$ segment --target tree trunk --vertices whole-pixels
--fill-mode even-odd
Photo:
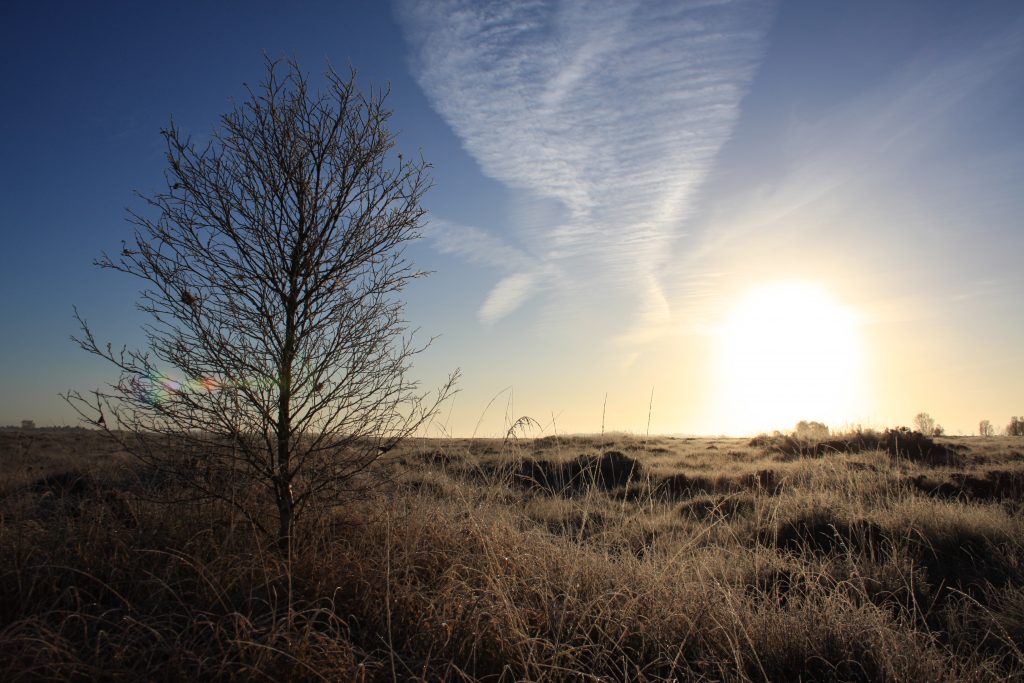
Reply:
[[[278,547],[284,558],[290,558],[292,547],[292,537],[294,513],[294,499],[291,485],[292,475],[290,469],[292,369],[295,352],[295,314],[297,306],[296,265],[297,258],[296,251],[292,253],[292,269],[289,275],[289,296],[286,303],[285,320],[285,337],[280,366],[277,432],[277,469],[275,487],[279,517]]]
[[[279,516],[278,547],[284,558],[290,557],[293,519],[294,515],[294,502],[291,485],[290,458],[290,407],[291,381],[290,364],[286,363],[281,372],[278,418],[277,449],[277,471],[275,479],[275,493]]]
[[[276,493],[278,501],[279,527],[277,542],[279,551],[284,558],[290,558],[292,547],[292,530],[294,511],[294,502],[290,485],[285,482],[279,482]]]

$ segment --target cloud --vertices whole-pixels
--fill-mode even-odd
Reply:
[[[536,265],[536,260],[503,240],[478,228],[457,224],[449,221],[432,219],[425,233],[438,251],[445,254],[457,255],[467,261],[476,265],[505,268],[509,267],[518,269],[531,268]]]
[[[513,225],[511,232],[500,237],[476,229],[444,227],[435,243],[442,250],[500,270],[500,279],[481,307],[480,319],[493,322],[512,312],[545,287],[575,313],[599,305],[611,294],[642,316],[672,316],[657,279],[722,145],[729,139],[739,114],[739,105],[763,53],[772,8],[757,0],[728,0],[649,2],[566,0],[559,2],[480,2],[476,0],[398,0],[398,14],[411,48],[415,76],[433,105],[487,175],[520,192],[523,200],[555,201],[565,209],[563,219],[544,225]]]
[[[768,161],[748,156],[739,160],[749,168],[764,165],[748,185],[723,191],[709,182],[706,214],[689,225],[700,236],[675,265],[676,276],[665,275],[665,292],[671,301],[688,301],[707,289],[695,274],[760,267],[778,271],[796,263],[810,270],[808,246],[816,246],[818,255],[854,265],[870,262],[872,279],[919,281],[928,262],[940,260],[944,238],[966,250],[979,240],[979,208],[974,190],[959,183],[937,185],[943,173],[953,173],[987,189],[1007,185],[1005,167],[1019,168],[1019,150],[1013,153],[1009,163],[994,156],[980,162],[970,144],[977,115],[986,105],[984,89],[1018,73],[1024,51],[1024,15],[995,33],[969,34],[944,53],[928,50],[892,70],[891,74],[822,111],[807,113],[772,137],[773,153],[765,154],[763,144],[754,151]],[[940,271],[926,268],[936,280],[919,289],[918,298],[945,298]],[[944,230],[955,231],[957,224],[971,227],[961,235],[943,235]],[[958,253],[961,270],[965,259]]]
[[[523,272],[514,274],[504,278],[490,292],[480,311],[480,318],[485,322],[493,322],[515,310],[537,289],[538,281],[537,273],[531,272]]]
[[[502,239],[477,228],[435,219],[430,222],[426,232],[434,247],[441,253],[455,255],[472,264],[507,273],[493,288],[478,311],[478,318],[485,324],[494,323],[515,310],[548,281],[552,279],[553,269]]]

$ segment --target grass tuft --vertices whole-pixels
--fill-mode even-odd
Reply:
[[[611,435],[539,439],[414,441],[392,452],[366,474],[360,499],[321,515],[301,529],[293,561],[285,562],[226,506],[182,503],[171,509],[153,502],[156,482],[109,453],[88,454],[88,434],[75,433],[74,451],[61,454],[59,438],[46,434],[46,454],[28,436],[18,440],[0,491],[0,664],[6,680],[440,680],[991,681],[1024,680],[1024,522],[1019,514],[1024,461],[1007,440],[928,439],[958,457],[893,455],[883,433],[876,445],[818,452],[778,450],[767,442]]]

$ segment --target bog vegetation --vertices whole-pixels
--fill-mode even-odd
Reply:
[[[83,318],[78,344],[118,368],[116,384],[66,398],[96,430],[0,430],[0,664],[5,680],[722,680],[999,681],[1024,678],[1024,459],[1013,438],[951,439],[923,412],[908,429],[832,435],[822,423],[802,422],[794,433],[745,440],[645,438],[626,436],[520,438],[531,419],[512,422],[506,440],[409,440],[453,390],[454,376],[428,401],[407,371],[419,348],[408,336],[400,294],[419,274],[403,254],[422,226],[426,165],[395,154],[382,93],[360,94],[353,81],[328,71],[326,94],[313,93],[298,66],[268,62],[267,77],[200,148],[172,126],[166,130],[168,188],[147,199],[152,215],[132,214],[137,232],[103,266],[141,279],[140,309],[151,316],[144,350],[129,350],[98,342]]]
[[[286,558],[236,509],[217,499],[168,508],[148,501],[159,487],[172,485],[90,430],[1,431],[0,543],[0,666],[9,680],[49,679],[298,680],[722,680],[999,681],[1024,679],[1024,446],[1016,438],[931,438],[905,430],[832,436],[823,441],[777,436],[754,440],[613,436],[491,440],[409,440],[358,476],[358,498],[328,516],[306,519],[298,552]]]

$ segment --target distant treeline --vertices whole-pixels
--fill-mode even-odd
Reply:
[[[0,431],[5,431],[29,429],[34,429],[50,431],[95,431],[79,425],[73,426],[61,425],[63,426],[54,426],[38,427],[31,421],[23,421],[21,425],[6,425],[0,426]]]

